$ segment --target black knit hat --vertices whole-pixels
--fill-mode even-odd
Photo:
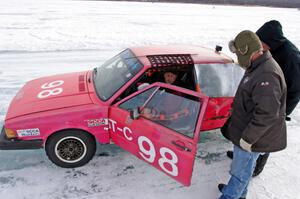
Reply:
[[[286,39],[283,34],[282,27],[282,26],[279,21],[274,20],[270,20],[272,21],[267,22],[260,27],[256,32],[257,36],[259,37],[261,41],[267,44],[271,49],[272,50],[274,50],[279,47],[282,43],[286,41]]]

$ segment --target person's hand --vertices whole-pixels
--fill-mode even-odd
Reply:
[[[147,118],[149,119],[153,118],[152,117],[151,109],[147,108],[144,108],[142,111],[142,115]]]
[[[252,144],[247,143],[246,141],[241,138],[240,141],[240,147],[246,151],[251,152],[251,150]]]
[[[159,115],[157,110],[154,108],[149,108],[145,107],[142,111],[142,115],[147,118],[152,120],[156,120],[159,119]]]
[[[148,83],[141,83],[143,84],[139,85],[137,89],[140,90],[141,90],[145,88],[151,84]]]

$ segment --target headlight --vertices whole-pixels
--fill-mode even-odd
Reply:
[[[13,130],[8,128],[4,128],[6,136],[6,137],[10,139],[13,138],[17,137],[17,133]]]

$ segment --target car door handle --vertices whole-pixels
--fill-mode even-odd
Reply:
[[[184,146],[180,144],[175,141],[172,141],[172,144],[184,150],[184,151],[191,152],[191,149]]]

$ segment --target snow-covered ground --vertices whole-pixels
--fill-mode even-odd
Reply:
[[[227,49],[227,42],[243,29],[255,30],[268,20],[277,19],[282,23],[286,36],[300,48],[300,11],[296,9],[283,9],[277,8],[201,5],[187,4],[145,3],[83,1],[34,1],[0,0],[0,125],[2,126],[6,111],[10,101],[21,86],[27,81],[37,77],[54,74],[91,69],[128,46],[158,44],[196,44],[213,48],[217,44],[224,46],[224,52],[232,56]],[[158,198],[165,198],[216,199],[219,195],[217,184],[221,182],[227,182],[229,176],[228,172],[231,161],[227,158],[225,152],[233,146],[222,137],[218,131],[202,133],[192,179],[192,185],[187,188],[179,184],[164,174],[119,148],[113,145],[99,146],[95,157],[89,164],[83,167],[74,169],[63,169],[52,164],[47,158],[43,150],[15,151],[0,151],[0,199],[47,199],[74,198],[78,199],[119,198],[143,198],[147,199]],[[300,161],[300,107],[299,105],[292,116],[292,121],[288,123],[288,146],[286,150],[272,154],[264,171],[260,176],[253,179],[250,185],[248,199],[299,199],[300,175],[299,169]]]

